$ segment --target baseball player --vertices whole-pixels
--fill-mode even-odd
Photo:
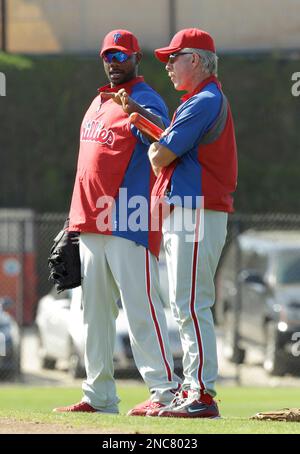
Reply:
[[[163,223],[163,237],[168,271],[171,307],[179,326],[184,355],[184,382],[180,392],[176,396],[169,407],[161,409],[153,409],[148,415],[157,416],[209,418],[219,417],[219,411],[214,398],[216,394],[215,383],[217,376],[217,363],[216,340],[211,309],[215,299],[214,276],[226,237],[228,213],[233,211],[233,202],[231,194],[235,191],[237,178],[237,155],[233,122],[229,104],[222,91],[220,83],[216,77],[217,67],[217,60],[214,41],[210,35],[202,30],[193,28],[181,30],[174,36],[169,46],[155,51],[156,57],[166,64],[166,69],[176,90],[186,90],[182,103],[175,113],[170,127],[161,139],[150,146],[149,157],[153,168],[158,177],[153,190],[153,195],[158,198],[163,198],[172,208]]]
[[[137,110],[160,126],[169,124],[166,106],[161,98],[136,72],[142,56],[137,38],[128,30],[114,30],[106,35],[100,52],[109,84],[99,89],[99,94],[92,102],[83,119],[80,134],[80,146],[76,178],[71,205],[69,231],[80,231],[80,251],[82,274],[82,296],[86,343],[85,362],[87,377],[82,386],[84,395],[81,402],[74,405],[54,409],[60,412],[91,412],[118,413],[118,399],[114,380],[113,357],[116,330],[115,321],[118,314],[117,300],[120,296],[127,317],[132,351],[137,366],[151,393],[151,398],[130,411],[130,415],[145,415],[149,409],[161,408],[170,403],[178,387],[179,381],[173,372],[173,361],[168,343],[167,328],[159,287],[157,258],[160,246],[160,232],[152,232],[148,227],[150,223],[149,219],[138,221],[138,217],[148,216],[148,207],[135,218],[137,201],[149,200],[155,178],[147,154],[149,142],[135,127],[130,125],[128,114]],[[125,112],[119,105],[125,99]],[[125,97],[117,93],[126,93]]]

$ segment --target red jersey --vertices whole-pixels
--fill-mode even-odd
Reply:
[[[77,231],[121,236],[149,248],[152,253],[159,255],[160,232],[152,232],[150,228],[150,219],[139,229],[131,228],[130,219],[134,209],[130,205],[119,210],[120,205],[124,202],[122,195],[126,194],[126,203],[138,196],[144,198],[149,203],[154,178],[147,154],[149,144],[136,128],[129,123],[128,116],[112,99],[101,103],[100,93],[92,102],[83,119],[80,132],[80,145],[77,170],[70,211],[70,231]],[[138,77],[126,83],[113,88],[108,85],[98,91],[116,92],[121,88],[125,88],[128,94],[137,102],[150,111],[160,116],[167,127],[169,123],[167,108],[161,97],[150,87],[145,83],[143,77]],[[146,214],[150,217],[150,209]]]

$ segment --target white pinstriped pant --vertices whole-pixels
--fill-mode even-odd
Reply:
[[[211,396],[216,396],[215,383],[218,371],[215,330],[211,309],[215,301],[215,293],[214,278],[216,270],[225,241],[227,230],[227,213],[208,210],[193,210],[176,206],[169,216],[163,222],[163,236],[168,274],[170,303],[173,314],[179,326],[180,333],[183,350],[184,385],[193,390],[208,392]],[[191,219],[192,214],[195,220],[193,230],[188,232],[181,219]]]
[[[83,400],[99,410],[110,412],[117,412],[119,400],[116,393],[116,388],[114,379],[113,356],[115,341],[115,321],[119,311],[116,302],[119,296],[127,317],[131,346],[136,364],[144,380],[151,391],[153,400],[168,403],[175,396],[169,391],[179,386],[173,373],[173,361],[169,346],[166,320],[160,295],[157,259],[144,247],[121,237],[89,233],[80,233],[80,251],[83,281],[82,286],[83,310],[86,346],[85,351],[85,362],[87,377],[82,386],[84,394]]]

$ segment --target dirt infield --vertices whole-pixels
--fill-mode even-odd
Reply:
[[[63,425],[61,424],[53,424],[41,422],[33,421],[35,422],[21,421],[16,419],[10,418],[0,418],[0,434],[103,434],[108,433],[107,431],[101,430],[101,427],[97,428],[93,427],[76,427],[70,424]],[[109,433],[111,434],[118,433],[122,433],[115,430],[110,430]]]

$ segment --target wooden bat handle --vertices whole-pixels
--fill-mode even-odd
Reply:
[[[159,127],[149,120],[140,114],[136,112],[134,112],[129,116],[129,120],[131,124],[132,124],[143,133],[147,134],[149,136],[155,140],[159,140],[159,139],[161,135],[164,131]]]

